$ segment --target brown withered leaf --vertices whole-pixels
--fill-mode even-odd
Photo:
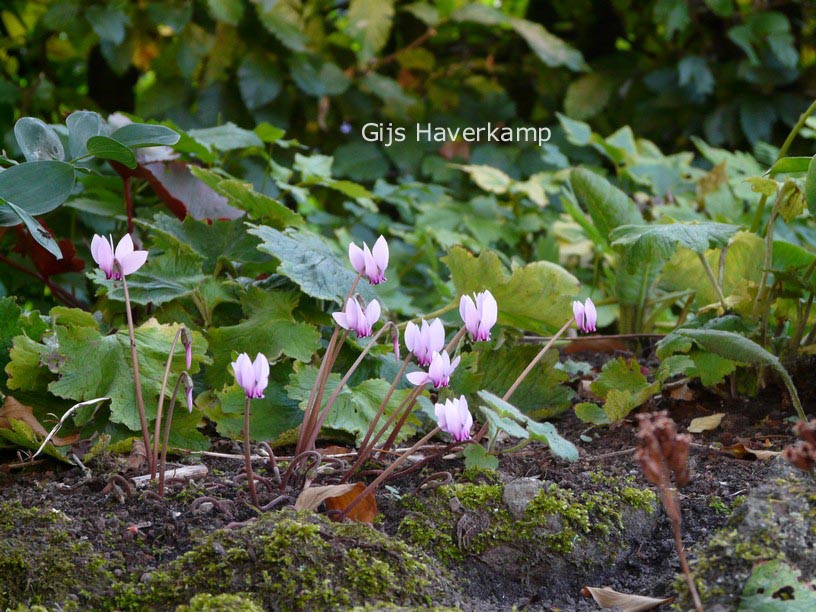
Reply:
[[[144,442],[143,440],[134,438],[132,444],[130,453],[126,462],[126,468],[134,470],[138,470],[147,463],[147,455]]]
[[[661,605],[670,603],[674,601],[674,597],[663,598],[663,599],[631,594],[621,593],[614,590],[608,587],[591,587],[585,586],[580,593],[585,597],[591,596],[601,608],[615,608],[625,612],[642,612],[656,608]]]
[[[373,493],[369,493],[346,515],[350,520],[363,523],[372,524],[378,512],[376,501]],[[353,485],[354,489],[346,493],[332,497],[327,498],[325,502],[328,511],[334,510],[344,511],[348,506],[358,495],[364,491],[365,487],[364,483],[358,482]]]
[[[695,394],[688,384],[684,384],[680,386],[672,389],[669,394],[670,398],[674,400],[685,401],[691,401],[695,399]]]
[[[739,442],[731,446],[719,448],[721,451],[730,454],[738,459],[749,460],[770,460],[779,455],[780,451],[761,450],[749,449],[743,443]]]
[[[358,483],[353,484],[333,485],[308,487],[301,492],[295,504],[295,509],[316,510],[327,498],[334,497],[349,493],[355,491]]]
[[[33,432],[44,437],[48,435],[49,431],[44,428],[33,414],[33,410],[30,406],[24,405],[11,396],[7,396],[0,410],[0,427],[10,429],[10,419],[18,420],[24,422]],[[72,444],[79,439],[79,434],[75,433],[64,437],[53,436],[50,441],[56,446],[63,446]]]

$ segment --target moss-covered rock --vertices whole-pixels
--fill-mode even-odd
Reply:
[[[193,596],[188,605],[181,605],[176,608],[176,612],[263,612],[263,608],[250,599],[239,595],[228,594],[214,595],[204,593]]]
[[[240,529],[219,531],[209,535],[194,549],[153,573],[144,583],[128,587],[117,600],[122,609],[167,609],[188,602],[199,593],[244,595],[266,609],[277,610],[307,609],[312,610],[343,608],[378,601],[399,605],[424,605],[449,601],[451,597],[445,585],[444,572],[426,555],[365,525],[332,523],[317,514],[288,510],[262,516],[254,523]]]
[[[23,508],[18,502],[5,502],[0,505],[0,609],[41,605],[65,610],[98,608],[110,594],[112,578],[104,561],[87,541],[80,539],[69,518],[55,510],[36,508]]]
[[[778,457],[770,467],[764,483],[753,490],[735,510],[724,527],[715,533],[702,549],[696,551],[696,560],[691,561],[691,567],[700,596],[706,609],[721,606],[725,609],[737,609],[745,584],[759,565],[768,561],[778,561],[799,571],[803,582],[809,582],[816,579],[816,557],[812,544],[816,535],[816,478],[793,467]],[[690,605],[687,587],[681,576],[677,578],[675,585],[681,595],[681,607]]]
[[[412,498],[405,501],[411,511],[400,523],[399,534],[408,541],[428,550],[446,563],[457,563],[474,554],[496,571],[511,576],[526,584],[551,584],[559,576],[577,584],[618,562],[633,540],[644,537],[651,530],[657,502],[652,490],[638,488],[628,483],[592,484],[585,490],[573,490],[524,478],[507,484],[481,484],[461,483],[440,487],[421,499]]]

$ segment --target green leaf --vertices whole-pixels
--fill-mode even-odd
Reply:
[[[671,377],[687,373],[691,368],[695,367],[695,362],[689,357],[685,355],[673,355],[662,360],[655,376],[658,381],[664,383]]]
[[[607,105],[613,90],[614,83],[602,73],[594,72],[582,76],[572,81],[567,89],[564,101],[564,109],[567,115],[578,120],[590,119],[603,110]]]
[[[639,363],[633,359],[628,360],[618,356],[616,360],[607,361],[597,379],[591,383],[590,388],[593,393],[602,398],[606,398],[611,391],[616,389],[637,393],[650,384],[641,372]]]
[[[246,318],[236,325],[209,329],[207,333],[214,365],[207,370],[206,378],[211,387],[220,387],[231,378],[228,368],[235,354],[245,352],[251,355],[262,353],[271,361],[279,359],[282,355],[306,362],[310,361],[314,353],[319,347],[320,334],[314,326],[296,321],[292,313],[299,303],[299,294],[289,291],[266,291],[253,286],[240,298]]]
[[[202,258],[188,249],[167,249],[162,255],[149,257],[146,264],[135,273],[127,277],[131,303],[145,306],[151,304],[158,306],[177,299],[190,296],[206,278],[202,273]],[[104,275],[98,268],[92,274],[96,284],[105,288],[109,299],[124,302],[124,297],[121,282],[106,279]]]
[[[337,176],[346,177],[354,181],[373,181],[385,177],[390,167],[388,161],[379,148],[374,143],[360,142],[353,142],[339,146],[334,152],[334,171]],[[370,192],[367,197],[371,197]]]
[[[212,171],[194,166],[190,166],[192,174],[204,182],[218,194],[229,199],[229,204],[247,212],[250,218],[257,220],[262,220],[267,224],[280,229],[291,226],[299,226],[304,224],[305,220],[297,213],[276,200],[266,195],[255,191],[250,184],[237,179],[225,178]]]
[[[72,193],[75,180],[74,167],[65,162],[53,160],[43,160],[23,163],[9,167],[0,173],[0,198],[26,211],[29,215],[36,216],[49,212],[64,202]],[[12,226],[20,223],[19,216],[10,209],[0,206],[0,226]]]
[[[275,2],[255,2],[259,18],[263,26],[285,46],[292,51],[299,52],[306,51],[308,40],[301,16],[303,11],[302,0],[279,0]]]
[[[810,161],[805,181],[805,197],[808,208],[812,215],[816,216],[816,154]]]
[[[122,10],[121,6],[113,4],[109,6],[92,5],[88,7],[85,12],[85,16],[94,31],[102,41],[110,42],[115,45],[120,45],[124,41],[126,33],[126,26],[130,25],[130,17]]]
[[[787,173],[802,173],[807,172],[812,158],[808,157],[786,157],[779,160],[768,170],[768,174],[772,176],[776,174]]]
[[[332,175],[333,156],[317,155],[305,156],[296,152],[293,167],[294,170],[301,173],[304,180],[311,179],[330,179]]]
[[[24,335],[36,341],[38,341],[47,327],[37,312],[24,314],[20,308],[11,297],[0,298],[0,391],[7,392],[7,381],[3,374],[7,365],[11,361],[10,353],[16,336]]]
[[[351,0],[347,14],[348,20],[348,32],[351,37],[361,42],[360,49],[357,53],[360,64],[368,63],[382,50],[388,41],[393,21],[395,0]]]
[[[60,161],[64,159],[64,150],[61,140],[54,130],[40,119],[29,117],[23,117],[14,124],[14,135],[27,162],[54,160]]]
[[[56,341],[53,351],[59,356],[55,367],[60,378],[49,385],[49,389],[54,395],[79,402],[102,396],[111,397],[111,421],[122,424],[132,431],[140,430],[133,375],[130,344],[127,330],[121,330],[111,336],[102,336],[96,328],[56,325]],[[154,318],[135,329],[135,335],[147,418],[154,418],[160,389],[171,344],[179,325],[160,325]],[[190,373],[195,374],[202,364],[210,363],[210,359],[206,356],[207,345],[200,332],[192,332],[193,364]],[[184,369],[185,361],[185,348],[178,342],[174,355],[172,371],[177,373]],[[168,400],[172,389],[167,389]]]
[[[719,384],[724,381],[727,376],[736,370],[736,365],[734,361],[716,354],[704,351],[693,351],[689,354],[694,366],[687,371],[688,375],[698,377],[703,385],[710,387]]]
[[[691,22],[686,1],[687,0],[658,0],[654,6],[654,19],[656,24],[663,26],[664,30],[664,36],[666,40],[671,40],[677,32],[683,33]]]
[[[778,201],[776,205],[777,211],[787,224],[803,212],[805,208],[805,197],[795,180],[788,178],[785,182],[780,192]]]
[[[569,45],[561,39],[547,31],[541,24],[518,18],[513,18],[508,21],[513,28],[528,44],[542,62],[551,67],[557,67],[564,66],[574,71],[584,71],[589,69],[580,51]]]
[[[743,336],[732,332],[712,329],[693,329],[681,328],[672,332],[690,338],[699,346],[707,351],[737,362],[746,364],[771,366],[776,369],[782,366],[779,359],[758,344]]]
[[[282,88],[282,83],[277,63],[272,61],[264,55],[256,54],[248,54],[241,62],[237,73],[239,87],[243,101],[249,110],[256,110],[268,104],[277,98]]]
[[[319,299],[332,300],[341,305],[356,276],[348,262],[329,247],[326,240],[316,234],[303,230],[288,229],[282,232],[267,226],[257,226],[249,224],[249,233],[259,237],[262,242],[258,249],[269,254],[281,261],[277,271],[292,280],[308,295]],[[356,289],[368,302],[376,296],[367,284],[360,283]]]
[[[318,98],[326,96],[338,96],[347,90],[351,82],[342,70],[335,63],[322,61],[319,57],[305,54],[295,54],[289,58],[290,71],[292,78],[299,89],[308,95]]]
[[[497,457],[488,453],[484,447],[479,444],[470,444],[465,447],[463,453],[465,460],[465,469],[474,468],[484,470],[496,470],[499,465],[499,461]]]
[[[636,205],[628,196],[604,178],[588,170],[581,168],[577,168],[571,172],[570,181],[577,200],[589,213],[602,237],[607,238],[612,230],[623,225],[633,225],[643,223],[643,218]]]
[[[29,425],[21,420],[12,418],[8,420],[8,425],[0,429],[0,447],[20,449],[28,449],[32,451],[38,450],[42,443],[42,436],[33,431]],[[42,453],[55,459],[62,462],[71,463],[66,457],[69,446],[63,447],[57,447],[49,443],[43,448]]]
[[[244,4],[242,0],[207,0],[207,7],[210,14],[213,19],[226,23],[233,26],[237,26],[243,17],[244,9]]]
[[[252,131],[241,128],[230,121],[220,126],[190,130],[186,134],[208,149],[222,152],[253,147],[263,147],[263,141]]]
[[[204,259],[203,270],[209,274],[213,273],[220,261],[226,261],[232,264],[261,263],[269,259],[257,249],[260,240],[246,233],[244,222],[237,220],[214,220],[208,223],[188,216],[183,220],[160,213],[155,216],[152,224],[144,224],[169,239],[168,243],[177,249],[190,248]]]
[[[30,234],[37,243],[54,256],[58,261],[64,258],[59,246],[49,231],[44,227],[33,217],[29,213],[10,202],[4,202],[0,198],[0,208],[4,205],[12,211],[26,227]]]
[[[571,298],[577,294],[579,286],[576,278],[558,265],[544,261],[534,262],[522,267],[515,266],[510,273],[505,269],[496,253],[485,249],[477,258],[462,247],[454,247],[442,260],[451,271],[451,279],[458,296],[490,290],[498,303],[498,323],[530,331],[544,331],[562,326],[572,315]]]
[[[136,155],[129,147],[110,137],[106,136],[94,136],[87,140],[88,153],[102,159],[119,162],[131,169],[136,168],[137,164]]]
[[[587,402],[582,402],[574,406],[575,414],[581,421],[597,425],[604,425],[610,423],[610,419],[601,407],[595,403]]]
[[[751,575],[746,582],[739,601],[739,612],[746,612],[751,611],[758,612],[808,612],[816,608],[816,586],[813,582],[807,583],[801,580],[801,570],[781,560],[772,560],[755,566]],[[780,597],[779,593],[784,593],[784,597]]]
[[[555,113],[569,142],[578,146],[585,146],[591,144],[593,133],[591,127],[586,123],[574,120],[560,113]]]
[[[774,195],[780,185],[775,180],[756,176],[758,177],[750,177],[745,179],[751,186],[752,191],[768,196]]]
[[[99,135],[104,135],[105,131],[104,123],[98,113],[89,111],[77,111],[70,114],[65,121],[68,128],[69,146],[72,157],[80,157],[88,154],[87,142],[91,137]]]
[[[608,235],[614,247],[627,249],[627,270],[633,272],[646,261],[667,261],[680,247],[684,247],[702,255],[708,249],[722,247],[728,244],[729,239],[739,230],[739,226],[712,222],[688,222],[680,223],[641,225],[624,225],[616,228]]]
[[[325,428],[343,431],[354,435],[357,443],[361,442],[390,386],[390,382],[380,379],[370,379],[354,387],[345,386],[338,395],[324,423]],[[289,397],[299,402],[301,410],[305,410],[317,372],[317,368],[309,366],[293,374],[287,387]],[[381,424],[397,409],[411,391],[407,389],[398,389],[393,394],[386,406]],[[417,430],[418,419],[412,414],[396,438],[400,442],[412,436]],[[329,399],[336,389],[341,379],[340,374],[330,374],[324,391],[322,405],[326,405]],[[386,432],[385,438],[393,431],[393,423]]]
[[[131,123],[118,129],[111,134],[111,138],[128,147],[135,148],[158,146],[171,146],[177,144],[180,138],[179,133],[172,129],[163,125],[136,123]]]
[[[497,428],[506,432],[512,436],[524,439],[530,438],[548,445],[555,456],[570,461],[576,461],[578,457],[578,451],[574,445],[559,435],[552,423],[538,422],[520,412],[514,405],[487,391],[483,390],[478,392],[478,396],[488,405],[479,407],[488,420]]]
[[[492,166],[484,165],[462,165],[454,164],[453,166],[467,173],[474,182],[482,189],[491,193],[502,194],[507,192],[513,182],[511,178],[501,170]]]

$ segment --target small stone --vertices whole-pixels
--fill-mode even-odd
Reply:
[[[519,478],[510,482],[505,486],[503,494],[503,501],[512,516],[517,520],[522,519],[527,507],[544,485],[540,480],[533,478]]]

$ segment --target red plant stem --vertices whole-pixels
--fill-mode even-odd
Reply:
[[[347,516],[366,496],[376,490],[379,485],[400,465],[418,449],[434,436],[442,430],[437,426],[413,446],[398,458],[373,481],[343,510],[343,514]]]
[[[151,473],[151,478],[156,478],[156,468],[158,463],[159,443],[163,407],[171,366],[178,340],[182,332],[183,327],[180,327],[173,339],[166,364],[162,383],[159,398],[153,438],[153,470]]]
[[[1,254],[0,255],[0,262],[4,263],[10,267],[17,270],[42,282],[50,289],[55,298],[61,301],[66,305],[70,307],[80,308],[85,309],[84,305],[73,295],[61,287],[55,284],[47,277],[34,270],[25,267]]]
[[[682,570],[695,606],[696,612],[703,612],[702,604],[698,593],[688,564],[685,555],[681,532],[681,522],[679,506],[677,504],[676,493],[666,482],[667,477],[664,473],[664,478],[659,487],[663,505],[670,519],[671,524],[676,547]]]
[[[507,402],[523,381],[540,361],[557,340],[571,325],[574,321],[574,317],[571,317],[545,345],[522,372],[507,391],[501,399]],[[477,443],[482,439],[487,432],[490,423],[486,421],[482,426],[478,433],[473,437],[473,441]]]
[[[376,342],[383,333],[393,325],[393,323],[388,322],[375,334],[338,384],[330,398],[320,412],[316,422],[313,428],[309,433],[309,439],[305,450],[314,450],[318,434],[334,402],[337,398],[345,385],[362,362],[365,357],[376,344]]]
[[[114,268],[119,270],[122,279],[126,314],[127,318],[132,360],[133,364],[135,390],[143,439],[148,466],[148,473],[153,474],[154,468],[150,442],[144,404],[139,368],[138,358],[128,286],[120,264],[114,260]]]
[[[372,421],[360,446],[360,452],[363,452],[366,448],[371,437],[379,420],[382,416],[389,401],[409,364],[412,357],[410,352],[403,361],[402,365],[394,379],[388,391],[384,397],[373,420]]]
[[[176,403],[181,384],[184,379],[185,373],[181,374],[174,388],[166,420],[159,471],[159,480],[158,493],[159,497],[163,498],[164,494],[166,458],[169,442],[169,438],[174,408]],[[158,427],[155,435],[158,437]],[[158,424],[159,417],[156,419]]]
[[[401,415],[399,420],[386,441],[382,446],[382,450],[390,450],[395,443],[397,436],[401,430],[412,411],[416,401],[425,386],[424,384],[418,386],[410,393],[406,399],[406,405],[404,410]],[[383,432],[387,429],[388,424],[384,427]],[[397,412],[395,412],[393,416],[396,416]]]
[[[128,233],[132,234],[134,230],[133,217],[133,206],[132,195],[130,185],[130,175],[128,175],[123,177],[123,187],[126,209]]]
[[[259,506],[251,461],[250,435],[249,432],[250,406],[250,399],[248,396],[245,401],[244,418],[244,452],[245,468],[250,495],[253,504],[257,509]]]

